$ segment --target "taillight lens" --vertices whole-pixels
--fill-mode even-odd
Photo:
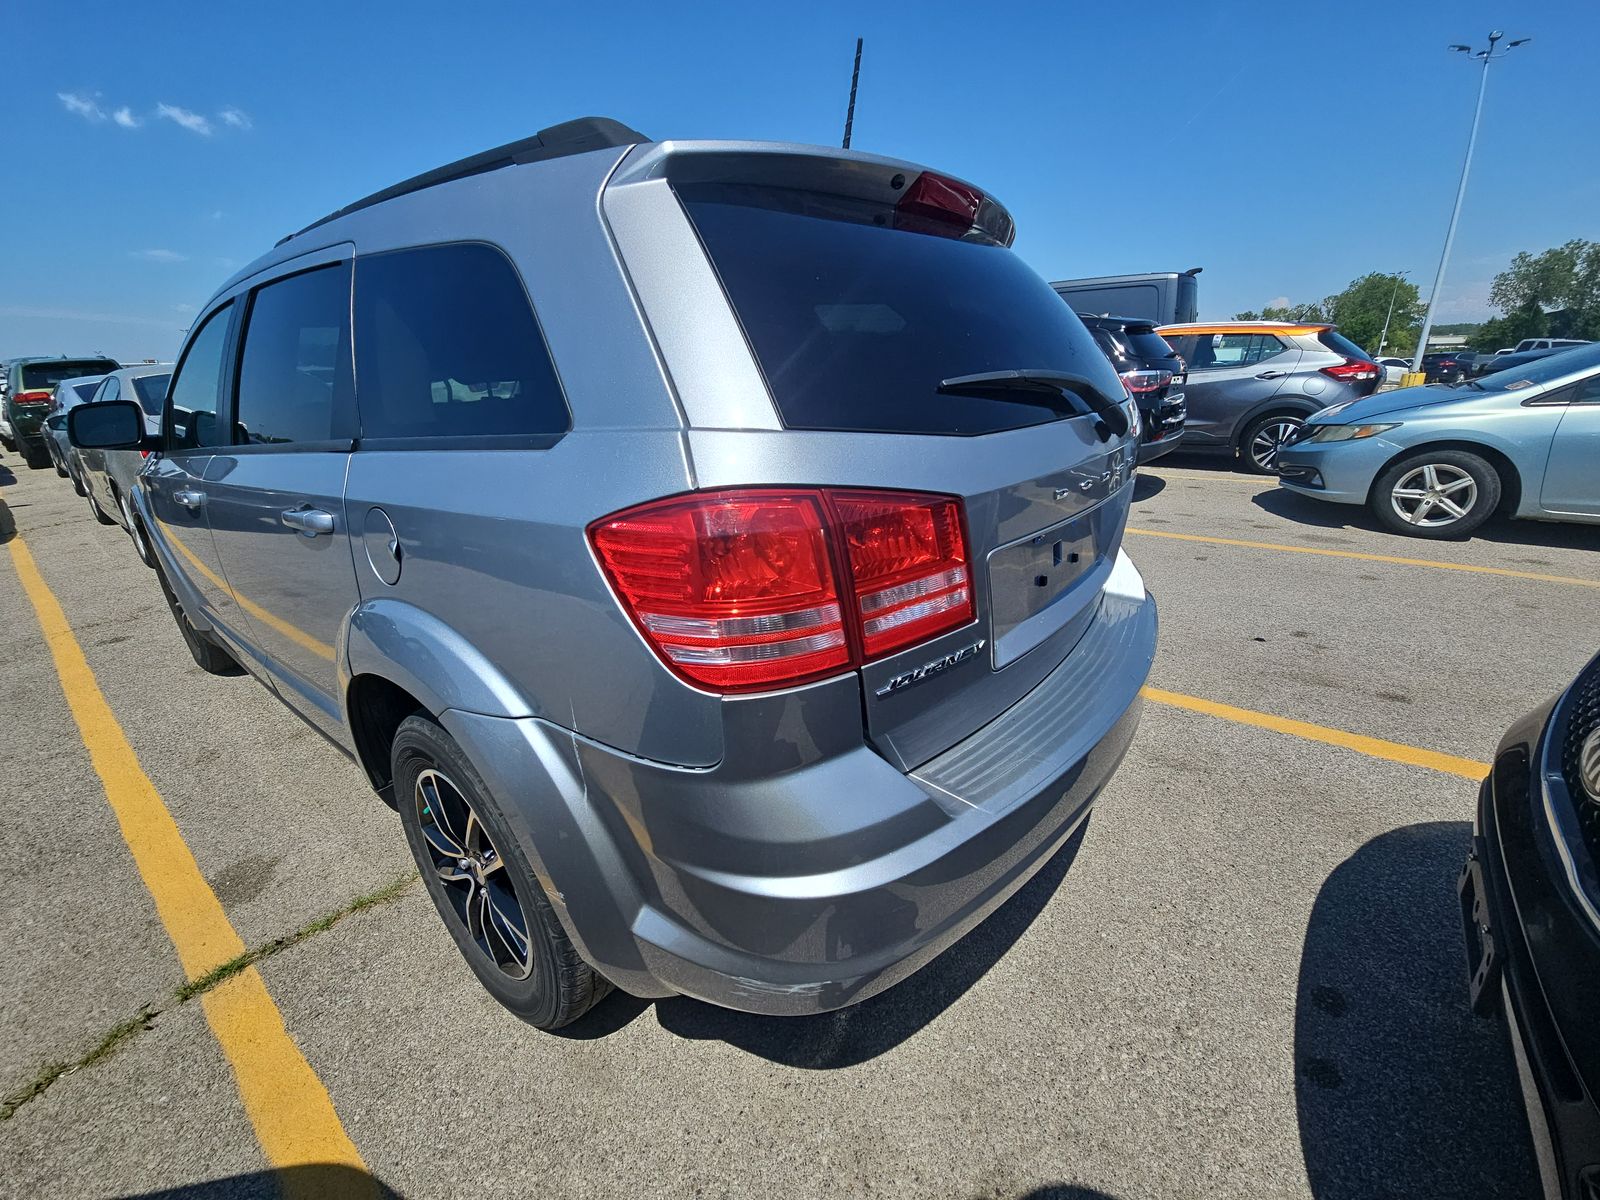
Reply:
[[[846,553],[860,625],[864,655],[868,660],[970,622],[975,612],[959,502],[950,498],[891,492],[831,491],[828,495]]]
[[[1143,369],[1121,372],[1120,377],[1131,394],[1135,396],[1152,394],[1170,385],[1173,379],[1173,373],[1165,370],[1152,370]]]
[[[895,228],[959,239],[976,225],[983,197],[981,192],[965,184],[930,171],[923,171],[896,203]]]
[[[31,390],[19,392],[15,398],[15,402],[20,405],[45,405],[50,403],[52,399],[52,393],[47,390]]]
[[[721,692],[768,690],[810,682],[968,623],[975,613],[959,500],[913,493],[846,490],[729,489],[652,502],[594,522],[588,531],[598,560],[628,614],[645,639],[672,669],[692,683]],[[836,573],[848,571],[848,587],[841,587]]]
[[[1376,379],[1381,375],[1381,368],[1371,362],[1352,358],[1339,365],[1322,368],[1322,373],[1336,379],[1348,381],[1362,381]]]

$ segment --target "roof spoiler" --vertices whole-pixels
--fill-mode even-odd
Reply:
[[[280,246],[297,236],[344,216],[393,198],[437,185],[506,167],[548,160],[606,148],[633,145],[650,141],[648,137],[614,119],[602,117],[583,117],[542,129],[535,135],[478,153],[412,177],[347,205],[279,240]]]

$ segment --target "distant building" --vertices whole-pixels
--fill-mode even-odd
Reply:
[[[1430,334],[1427,344],[1429,350],[1437,349],[1441,350],[1460,349],[1465,347],[1467,343],[1466,335],[1446,334]]]

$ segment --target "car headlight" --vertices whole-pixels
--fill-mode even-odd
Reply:
[[[1336,442],[1366,439],[1400,426],[1398,422],[1387,424],[1343,425],[1318,425],[1313,427],[1314,431],[1307,440],[1313,442]]]

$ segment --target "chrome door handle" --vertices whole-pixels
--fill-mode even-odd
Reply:
[[[1273,370],[1265,371],[1254,376],[1259,379],[1266,380],[1280,378],[1286,376],[1289,372]]]
[[[184,488],[174,491],[173,496],[174,501],[185,508],[192,510],[198,509],[205,502],[205,494],[197,490]]]
[[[282,511],[280,517],[281,523],[311,537],[320,534],[331,534],[335,528],[333,515],[325,511],[307,507],[300,507]]]

